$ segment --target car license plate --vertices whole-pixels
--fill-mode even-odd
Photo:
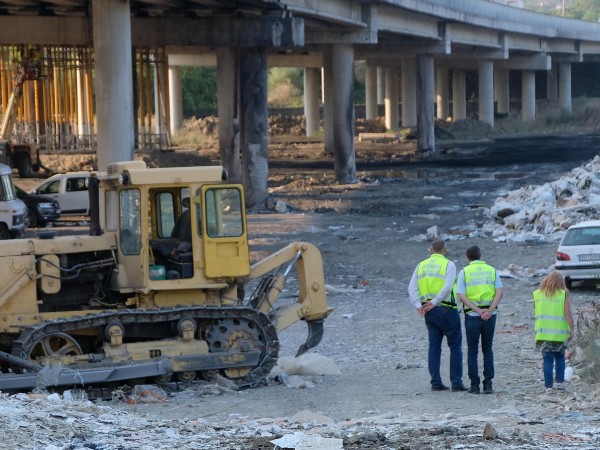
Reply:
[[[588,254],[583,254],[579,255],[579,261],[591,261],[600,260],[600,254],[596,253],[592,253]]]

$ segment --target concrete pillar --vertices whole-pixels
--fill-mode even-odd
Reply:
[[[417,83],[416,66],[416,58],[402,58],[401,87],[401,119],[402,127],[417,127],[417,92],[416,87]]]
[[[449,70],[444,67],[438,67],[436,71],[436,110],[438,120],[446,121],[449,115]]]
[[[398,96],[398,69],[395,67],[387,67],[385,73],[385,125],[387,130],[398,131],[399,129],[399,119]]]
[[[479,105],[479,121],[486,122],[493,126],[494,124],[494,105],[493,96],[494,92],[493,73],[493,62],[489,60],[479,60],[479,81],[478,85]]]
[[[264,201],[268,196],[268,123],[267,90],[267,54],[264,48],[253,47],[239,50],[240,84],[240,147],[242,155],[242,178],[246,191],[246,202],[248,206],[254,206]]]
[[[417,149],[420,151],[435,151],[434,121],[434,60],[432,55],[428,54],[421,54],[417,56],[417,118]]]
[[[551,70],[546,72],[547,88],[546,86],[547,94],[547,100],[558,100],[559,90],[558,86],[559,70],[557,62],[552,62]]]
[[[535,72],[532,70],[522,70],[522,120],[527,122],[535,120],[536,110],[535,85]]]
[[[333,91],[334,79],[332,57],[332,48],[327,48],[323,53],[323,91],[325,95],[323,100],[324,104],[323,110],[324,122],[324,137],[325,153],[334,155],[334,110]]]
[[[326,77],[326,71],[324,66],[321,70],[321,101],[324,105],[325,104],[326,96],[326,84],[327,86]],[[324,61],[327,57],[326,53],[328,52],[326,50],[323,54]]]
[[[335,81],[333,88],[334,114],[334,169],[337,182],[350,183],[356,182],[356,169],[354,139],[354,131],[355,117],[353,99],[354,101],[354,73],[353,69],[354,51],[352,44],[333,44],[332,65]]]
[[[219,143],[219,153],[221,162],[228,173],[229,180],[233,182],[242,182],[240,155],[240,129],[238,107],[238,93],[239,88],[237,84],[238,58],[236,49],[225,47],[217,47],[216,51],[217,63],[217,104]]]
[[[95,71],[95,99],[97,122],[97,135],[98,145],[97,149],[98,169],[104,172],[110,162],[134,160],[134,132],[132,54],[130,15],[130,2],[126,0],[95,0],[92,4],[93,36]]]
[[[321,80],[320,73],[320,69],[316,68],[304,68],[304,110],[306,126],[306,136],[313,136],[318,133],[319,129],[320,114],[319,91],[319,84]]]
[[[560,108],[564,111],[570,112],[572,108],[571,87],[571,63],[567,62],[560,62],[559,65],[559,92]]]
[[[452,113],[453,121],[467,118],[466,109],[466,77],[464,69],[453,69],[452,75]]]
[[[367,65],[365,73],[365,87],[366,119],[371,120],[375,119],[378,115],[378,110],[377,95],[378,91],[377,86],[377,67]]]
[[[170,131],[172,135],[176,134],[181,127],[183,122],[183,111],[182,88],[182,71],[181,67],[175,66],[171,66],[168,71],[169,99]]]
[[[509,86],[509,73],[508,69],[502,68],[494,68],[494,85],[495,97],[497,104],[497,110],[498,114],[508,115],[510,111]]]
[[[78,140],[83,140],[88,133],[87,126],[85,100],[86,99],[83,64],[83,60],[79,59],[77,60],[76,79],[76,89],[77,93],[76,97],[77,101],[77,115],[78,119],[77,130]]]
[[[385,100],[385,67],[377,66],[377,105],[383,105]]]

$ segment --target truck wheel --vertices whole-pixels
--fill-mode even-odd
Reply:
[[[32,175],[32,166],[30,158],[26,156],[22,156],[17,162],[17,167],[18,173],[20,178],[30,178]]]
[[[0,223],[0,240],[6,240],[11,239],[11,235],[9,230],[6,224],[4,223]]]

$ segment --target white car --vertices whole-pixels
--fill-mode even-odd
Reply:
[[[71,172],[54,175],[49,178],[30,191],[30,193],[50,197],[58,201],[61,211],[61,216],[85,215],[89,215],[89,201],[88,184],[90,172],[81,171],[79,172]]]
[[[600,220],[594,220],[590,221],[585,221],[574,225],[569,228],[563,237],[558,248],[556,255],[555,269],[562,273],[565,278],[567,288],[571,288],[573,281],[584,280],[600,280]]]

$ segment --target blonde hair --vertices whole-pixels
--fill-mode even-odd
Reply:
[[[543,279],[540,285],[540,290],[546,295],[551,295],[555,293],[560,290],[566,290],[566,287],[563,275],[559,271],[554,270]]]

